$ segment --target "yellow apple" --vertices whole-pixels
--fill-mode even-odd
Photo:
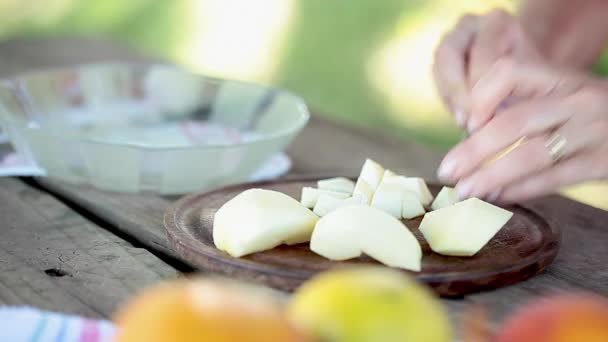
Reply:
[[[288,304],[288,313],[291,320],[299,329],[320,341],[343,342],[448,342],[453,340],[450,323],[445,311],[438,299],[426,288],[399,271],[377,267],[359,267],[326,272],[306,283],[298,289]]]

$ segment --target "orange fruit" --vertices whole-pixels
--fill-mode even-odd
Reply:
[[[196,279],[168,282],[145,290],[124,306],[114,317],[118,328],[116,338],[116,342],[159,342],[202,341],[225,342],[273,342],[306,341],[291,325],[285,317],[282,300],[274,293],[264,288],[243,284],[221,279]]]

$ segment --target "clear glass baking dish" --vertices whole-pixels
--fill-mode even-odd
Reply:
[[[179,194],[244,181],[274,155],[284,150],[309,120],[309,112],[300,98],[286,91],[254,84],[206,77],[170,65],[155,65],[114,63],[90,65],[31,73],[0,82],[0,126],[21,158],[37,164],[48,176],[72,183],[86,183],[102,189],[125,192],[149,191],[164,194]]]

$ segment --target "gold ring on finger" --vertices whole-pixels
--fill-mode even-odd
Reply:
[[[545,141],[545,146],[553,163],[557,163],[560,160],[565,156],[566,152],[567,139],[558,133],[554,131]]]

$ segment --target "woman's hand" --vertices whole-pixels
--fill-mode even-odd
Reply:
[[[471,111],[482,121],[487,123],[448,153],[439,169],[439,177],[446,182],[457,183],[456,188],[460,197],[477,197],[504,202],[514,202],[554,192],[562,186],[589,180],[608,178],[608,83],[582,74],[560,72],[546,65],[519,64],[512,59],[500,59],[479,79],[471,93]],[[523,137],[524,142],[505,156],[487,165],[484,163]],[[511,106],[496,114],[499,106],[509,96],[526,99]]]
[[[436,51],[433,73],[440,96],[453,114],[459,126],[472,131],[486,123],[481,119],[476,117],[475,111],[471,111],[471,90],[478,81],[498,59],[508,56],[516,60],[528,63],[541,61],[540,55],[530,40],[525,34],[517,18],[502,10],[495,10],[484,16],[467,15],[462,18],[452,31],[444,36]]]

